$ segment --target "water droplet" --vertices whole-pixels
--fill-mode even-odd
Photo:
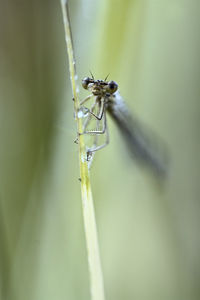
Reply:
[[[83,106],[83,107],[80,108],[77,115],[78,117],[79,118],[83,118],[88,116],[89,110],[89,109]]]

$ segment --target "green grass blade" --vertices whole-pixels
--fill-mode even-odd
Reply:
[[[89,267],[90,277],[90,284],[91,296],[92,300],[104,300],[104,291],[103,278],[100,259],[98,241],[96,225],[95,217],[92,194],[89,173],[88,166],[86,160],[86,153],[84,141],[84,136],[80,134],[79,139],[79,159],[80,171],[81,183],[82,205],[87,249]],[[67,0],[61,0],[61,6],[62,10],[65,33],[65,37],[66,41],[69,64],[70,77],[71,81],[72,90],[74,101],[74,106],[78,132],[82,132],[82,119],[77,117],[78,110],[80,105],[79,100],[79,90],[77,81],[77,77],[75,67],[75,60],[73,48],[71,30],[68,9],[68,5]]]

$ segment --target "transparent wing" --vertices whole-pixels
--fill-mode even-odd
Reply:
[[[159,176],[165,176],[167,172],[168,166],[168,156],[166,152],[166,148],[161,141],[155,137],[152,133],[147,133],[147,131],[130,113],[125,103],[119,93],[117,92],[113,98],[113,100],[108,103],[107,109],[113,119],[117,125],[122,135],[125,140],[132,155],[136,158],[138,162],[144,165],[148,166]]]

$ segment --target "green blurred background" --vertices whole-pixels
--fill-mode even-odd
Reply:
[[[77,0],[70,3],[70,12],[79,79],[89,75],[90,69],[96,78],[104,78],[110,72],[109,78],[115,80],[119,85],[121,93],[132,110],[144,124],[161,136],[168,146],[171,158],[169,177],[161,189],[153,178],[131,161],[114,124],[109,120],[111,141],[109,146],[96,154],[91,176],[105,285],[106,299],[113,300],[189,300],[200,299],[200,239],[199,235],[200,217],[199,211],[200,177],[199,99],[200,91],[200,37],[199,33],[200,17],[200,0]],[[18,300],[44,300],[49,299],[90,300],[86,249],[82,218],[77,145],[73,143],[76,136],[76,125],[73,118],[73,107],[61,11],[59,1],[35,0],[2,1],[0,3],[0,203],[0,269],[1,299]],[[81,98],[88,94],[81,89]]]

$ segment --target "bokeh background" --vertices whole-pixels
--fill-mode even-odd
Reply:
[[[191,300],[200,299],[200,243],[199,230],[200,222],[199,185],[200,169],[199,105],[200,87],[200,37],[199,33],[200,19],[200,0],[77,0],[70,2],[70,12],[79,79],[89,75],[90,69],[96,78],[104,78],[107,74],[119,84],[120,91],[131,109],[145,125],[162,137],[170,151],[170,168],[168,178],[161,188],[151,175],[131,161],[114,124],[109,120],[111,141],[108,147],[96,154],[91,173],[92,186],[95,205],[100,248],[105,284],[106,299],[112,300]],[[6,1],[0,0],[0,7],[0,235],[0,281],[1,299],[16,300],[44,300],[49,299],[90,300],[86,249],[82,218],[77,145],[73,143],[76,136],[76,125],[73,118],[73,106],[60,3],[52,0]],[[88,94],[81,89],[81,98]]]

